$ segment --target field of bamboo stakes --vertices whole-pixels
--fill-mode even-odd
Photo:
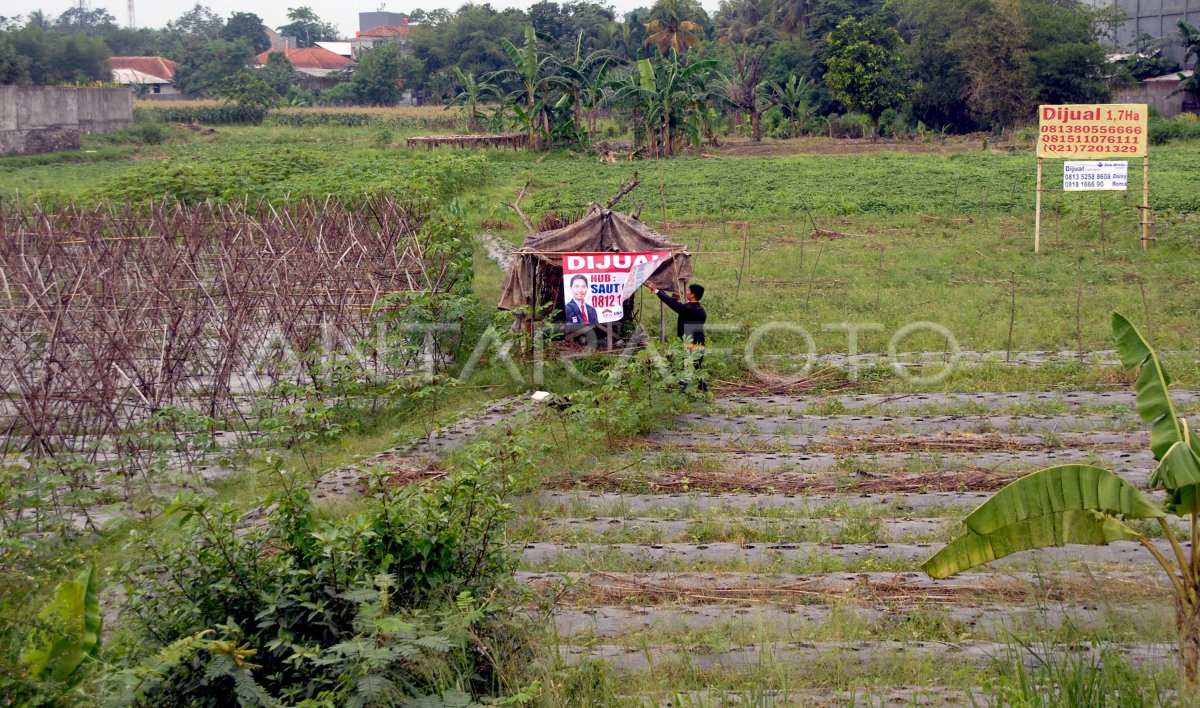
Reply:
[[[173,205],[44,208],[35,204],[0,205],[0,386],[6,394],[0,412],[0,454],[46,460],[137,460],[136,443],[128,433],[163,414],[199,416],[208,428],[254,436],[257,421],[297,402],[325,406],[346,405],[347,390],[361,391],[413,371],[429,353],[429,343],[418,336],[396,334],[410,295],[435,296],[450,294],[463,271],[462,251],[421,230],[431,216],[426,205],[380,198],[346,205],[335,201],[191,206]]]

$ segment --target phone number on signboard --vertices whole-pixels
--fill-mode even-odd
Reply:
[[[1136,144],[1140,141],[1135,137],[1129,136],[1070,135],[1045,135],[1041,136],[1041,143],[1076,144],[1098,144],[1111,145]]]
[[[1068,134],[1072,133],[1079,134],[1123,134],[1140,135],[1144,132],[1142,126],[1129,126],[1123,125],[1119,126],[1107,125],[1043,125],[1040,129],[1041,134],[1063,133]]]
[[[1069,151],[1075,153],[1098,153],[1105,154],[1138,153],[1138,145],[1084,145],[1074,144],[1070,145],[1062,144],[1048,144],[1043,146],[1043,149],[1048,152],[1058,152]]]

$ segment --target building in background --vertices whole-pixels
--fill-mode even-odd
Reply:
[[[305,85],[310,87],[325,88],[333,85],[337,82],[329,77],[330,75],[354,66],[355,61],[318,46],[301,49],[288,49],[282,51]],[[256,59],[259,66],[265,66],[272,51],[269,50],[258,55]]]
[[[108,60],[112,70],[112,78],[113,82],[130,87],[134,95],[140,98],[145,97],[176,95],[180,93],[173,84],[177,63],[160,56],[113,56]]]
[[[1117,6],[1123,10],[1126,20],[1117,27],[1115,43],[1118,48],[1131,49],[1137,46],[1139,38],[1145,35],[1153,39],[1170,38],[1179,34],[1177,23],[1181,19],[1200,27],[1200,0],[1087,0],[1094,7]],[[1184,50],[1177,40],[1161,49],[1162,55],[1182,64],[1184,57]]]

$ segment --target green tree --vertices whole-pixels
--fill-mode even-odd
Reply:
[[[194,35],[210,40],[218,39],[220,32],[224,25],[223,19],[206,6],[196,3],[191,10],[187,11],[177,19],[167,23],[167,29],[172,32]]]
[[[212,91],[212,95],[228,102],[234,103],[243,108],[259,111],[264,111],[278,106],[281,96],[258,73],[247,70],[243,70],[222,80],[219,85]]]
[[[258,76],[269,85],[281,97],[287,96],[291,88],[299,84],[299,76],[287,58],[285,53],[280,51],[268,53],[267,62],[258,72]]]
[[[779,29],[786,34],[796,34],[803,33],[808,28],[814,9],[814,0],[775,0],[772,5],[772,16]]]
[[[76,32],[91,36],[96,36],[116,27],[116,18],[104,8],[87,9],[83,6],[76,6],[68,9],[59,16],[54,24],[56,29],[65,32]]]
[[[244,40],[256,55],[270,48],[270,41],[262,21],[256,14],[243,12],[234,12],[219,33],[219,38],[228,41]]]
[[[280,34],[286,36],[295,36],[300,47],[313,47],[317,41],[330,41],[338,39],[338,29],[333,25],[322,21],[310,7],[303,6],[298,8],[289,8],[287,15],[290,22],[276,29]]]
[[[827,38],[825,62],[827,68],[824,79],[837,98],[851,108],[870,116],[874,127],[873,137],[877,140],[879,121],[884,111],[904,104],[911,86],[906,74],[904,43],[895,29],[886,25],[881,17],[874,16],[861,20],[853,17],[843,20]]]
[[[51,47],[49,76],[53,82],[80,83],[99,81],[110,81],[112,77],[111,70],[106,63],[111,55],[105,43],[99,38],[76,34],[69,34],[53,41]]]
[[[1002,0],[988,12],[955,34],[946,45],[958,59],[966,78],[965,93],[966,103],[976,124],[1000,132],[1031,113],[1033,92],[1032,75],[1029,57],[1023,46],[1028,42],[1028,33],[1015,6]]]
[[[1086,6],[1075,0],[1019,0],[1020,14],[1029,34],[1025,48],[1033,69],[1034,99],[1037,103],[1053,104],[1106,102],[1112,97],[1108,85],[1108,67],[1105,48],[1096,37],[1092,17]]]
[[[111,79],[111,71],[106,62],[110,55],[107,47],[101,39],[75,33],[46,32],[42,17],[32,19],[21,29],[0,34],[0,83],[46,85],[50,84],[107,81]]]
[[[359,55],[359,59],[349,83],[350,89],[356,103],[363,105],[394,105],[400,100],[405,84],[405,77],[417,73],[420,68],[417,60],[403,54],[400,46],[391,41],[376,48],[364,51]]]
[[[203,44],[186,53],[180,60],[176,71],[175,84],[182,92],[198,96],[209,96],[220,87],[223,81],[246,68],[255,56],[249,46],[243,41],[230,42],[223,40],[214,40]]]

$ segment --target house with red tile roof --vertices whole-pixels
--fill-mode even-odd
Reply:
[[[355,66],[355,61],[320,47],[310,47],[301,49],[289,49],[281,51],[298,74],[310,84],[330,85],[326,78],[331,74]],[[269,55],[276,52],[269,50],[260,54],[256,58],[257,65],[261,67],[266,65]]]
[[[181,93],[172,84],[178,64],[161,56],[113,56],[108,60],[112,73],[112,80],[116,83],[130,86],[137,93],[165,95]]]
[[[389,24],[377,26],[356,33],[355,39],[351,40],[356,53],[361,49],[373,48],[388,42],[394,42],[406,49],[413,30],[417,25],[408,23],[406,19],[403,24]]]

